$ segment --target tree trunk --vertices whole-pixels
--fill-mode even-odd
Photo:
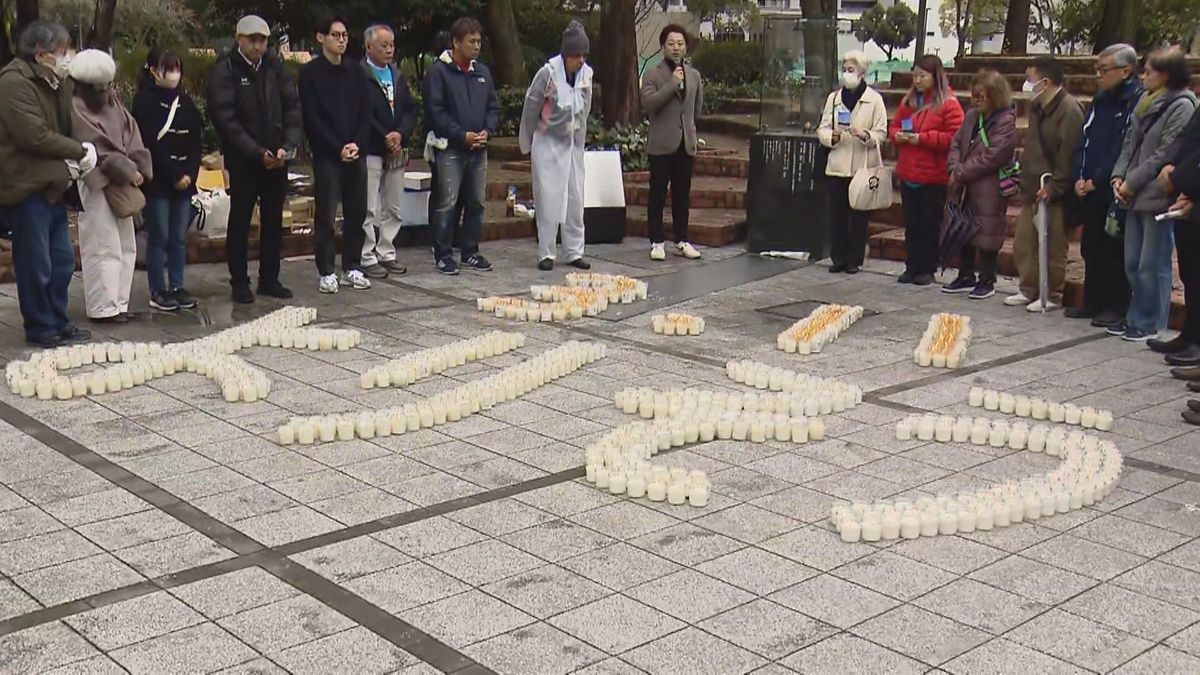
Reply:
[[[1012,0],[1008,8],[1002,51],[1006,54],[1026,54],[1028,50],[1028,43],[1030,16],[1030,0]]]
[[[638,92],[636,30],[635,20],[636,0],[601,0],[601,17],[600,42],[604,46],[597,64],[597,73],[601,86],[601,112],[605,126],[610,127],[620,124],[632,124],[639,120],[639,96]]]
[[[1135,44],[1138,23],[1137,20],[1137,3],[1121,0],[1106,0],[1099,28],[1094,43],[1094,53],[1098,53],[1106,47],[1116,43]]]
[[[492,67],[497,83],[502,86],[527,86],[528,80],[512,0],[487,0],[485,17],[494,60]]]
[[[110,51],[113,39],[113,24],[116,5],[117,0],[95,0],[95,12],[92,24],[86,40],[86,47],[106,51]]]
[[[16,24],[12,32],[13,43],[15,42],[23,29],[31,23],[38,20],[40,15],[39,10],[38,0],[16,0]]]

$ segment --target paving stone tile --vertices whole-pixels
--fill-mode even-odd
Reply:
[[[457,477],[488,489],[492,489],[513,485],[545,476],[546,472],[510,458],[504,457],[496,457],[483,462],[456,467],[447,471]]]
[[[646,534],[629,542],[682,565],[693,566],[739,549],[745,545],[712,531],[688,523],[684,523]]]
[[[746,465],[745,469],[763,474],[793,484],[801,484],[839,472],[839,467],[812,459],[793,452],[783,452]],[[745,474],[736,471],[733,475],[742,478]],[[735,495],[745,499],[746,497]]]
[[[1136,593],[1111,584],[1102,584],[1062,604],[1060,608],[1068,612],[1155,642],[1160,641],[1200,620],[1200,614],[1185,608]]]
[[[415,558],[424,558],[481,541],[487,538],[484,534],[453,521],[445,517],[436,517],[397,527],[374,534],[373,537]]]
[[[286,675],[287,672],[268,659],[260,657],[222,670],[216,671],[222,675]]]
[[[342,631],[355,625],[351,620],[312,597],[301,595],[219,619],[218,623],[227,630],[264,654],[271,654],[296,645],[310,642],[318,638]]]
[[[1011,556],[969,574],[970,578],[1048,605],[1056,605],[1096,585],[1095,580],[1030,559],[1018,556]]]
[[[24,590],[44,605],[55,605],[141,581],[143,577],[109,554],[104,553],[39,569],[15,576],[12,580]]]
[[[72,466],[71,470],[12,483],[13,490],[23,498],[34,504],[41,505],[68,500],[77,497],[110,490],[114,487],[112,483],[94,472]],[[18,504],[20,508],[30,504]]]
[[[537,567],[543,564],[537,558],[499,541],[491,540],[480,542],[427,558],[426,562],[440,570],[473,586],[480,586]]]
[[[251,660],[257,655],[252,649],[213,623],[205,623],[122,648],[111,653],[111,657],[132,673],[145,673],[182,672],[187,670],[214,671]]]
[[[357,578],[344,584],[347,588],[374,604],[392,613],[396,613],[469,590],[470,586],[422,562],[413,562]]]
[[[750,544],[754,544],[801,527],[802,523],[782,515],[748,504],[742,504],[694,519],[691,523]]]
[[[904,490],[904,486],[897,483],[876,478],[853,471],[846,471],[806,483],[806,487],[844,500],[859,501],[872,501],[885,498]]]
[[[985,674],[1006,675],[1023,675],[1030,672],[1046,673],[1056,675],[1081,675],[1087,671],[1078,667],[1011,641],[1002,638],[992,640],[950,661],[942,666],[945,671],[957,675],[981,675]]]
[[[524,626],[467,647],[464,653],[498,673],[531,674],[550,674],[576,671],[580,668],[603,659],[605,654],[544,623],[540,622]]]
[[[773,660],[779,659],[821,639],[837,633],[837,629],[765,599],[759,599],[725,612],[700,623],[699,627],[750,651]]]
[[[1194,572],[1200,572],[1200,540],[1192,540],[1192,541],[1175,549],[1161,555],[1158,560],[1169,563],[1176,566],[1185,568]]]
[[[366,535],[291,556],[293,560],[337,583],[343,583],[350,580],[409,562],[412,558]]]
[[[215,620],[300,595],[300,591],[280,580],[259,567],[250,567],[245,569],[170,589],[170,593],[210,619]]]
[[[789,488],[792,484],[765,474],[738,467],[734,467],[715,473],[709,477],[713,486],[712,491],[743,501],[748,501]]]
[[[1158,527],[1192,537],[1200,536],[1200,521],[1188,507],[1189,503],[1194,509],[1197,503],[1187,502],[1176,502],[1155,497],[1147,497],[1113,512],[1114,515]]]
[[[46,671],[47,675],[123,675],[128,672],[109,657],[103,655],[99,655],[94,657],[75,662]]]
[[[782,665],[801,673],[867,673],[914,674],[927,672],[928,667],[919,662],[852,635],[840,633],[803,649],[780,661]]]
[[[556,562],[613,544],[616,540],[566,520],[555,519],[503,536],[503,541],[521,550],[551,562]]]
[[[939,665],[985,642],[988,638],[987,634],[916,607],[904,605],[864,622],[850,629],[853,633],[930,665]]]
[[[165,592],[157,592],[141,597],[96,609],[66,618],[65,622],[102,650],[108,651],[204,622],[205,618]]]
[[[679,569],[679,565],[643,549],[622,543],[596,550],[561,562],[560,565],[595,582],[615,590],[622,590],[671,573]]]
[[[439,471],[434,471],[425,475],[382,487],[387,491],[407,501],[424,507],[459,498],[473,495],[484,491],[483,487]]]
[[[610,654],[623,652],[683,628],[685,624],[657,610],[624,596],[613,595],[582,606],[549,619],[548,622],[563,631]]]
[[[298,505],[295,501],[263,485],[253,485],[241,489],[225,492],[193,501],[193,505],[222,521],[228,523],[278,511]]]
[[[390,485],[402,483],[411,479],[429,475],[435,473],[435,469],[410,458],[398,455],[388,455],[364,461],[339,467],[342,472],[372,486],[384,488]]]
[[[624,591],[626,595],[689,623],[694,623],[754,599],[754,595],[716,579],[694,571],[685,569]]]
[[[0,573],[10,576],[41,568],[87,557],[101,552],[99,548],[77,533],[69,530],[61,530],[52,533],[25,538],[0,544]]]
[[[734,645],[694,628],[689,627],[628,652],[621,657],[648,672],[668,674],[683,674],[701,672],[746,673],[766,663],[764,659]]]
[[[116,551],[114,555],[147,577],[153,578],[218,561],[234,557],[234,553],[198,532],[189,532],[185,534],[170,537]]]
[[[255,484],[250,479],[232,470],[222,466],[177,475],[157,481],[160,487],[183,500],[193,501],[206,497],[249,487]]]
[[[1108,671],[1150,647],[1153,643],[1123,632],[1053,608],[1048,612],[1017,628],[1008,634],[1009,639],[1092,671]]]
[[[347,526],[357,525],[375,520],[381,517],[408,512],[419,507],[391,494],[375,488],[369,488],[308,504],[313,509]]]
[[[421,663],[416,657],[362,627],[356,627],[295,646],[273,655],[273,659],[293,674],[311,673],[315,675],[334,672],[373,673],[391,673],[401,668]]]
[[[64,525],[39,508],[31,506],[26,508],[22,508],[0,513],[0,543],[16,540],[57,531],[64,529]]]
[[[845,629],[891,609],[901,603],[893,599],[830,575],[819,575],[769,595],[772,601],[834,626]]]
[[[1058,531],[1025,521],[1020,526],[1016,526],[985,531],[977,530],[971,533],[960,533],[955,536],[1011,553],[1016,553],[1058,535]],[[943,538],[939,537],[934,540]]]
[[[359,439],[296,447],[293,450],[329,467],[335,468],[354,464],[381,457],[392,456],[390,451],[376,444]]]
[[[571,516],[572,521],[617,539],[626,540],[635,538],[648,533],[664,529],[678,523],[678,520],[632,501],[625,500]]]
[[[579,481],[571,481],[531,491],[515,496],[517,500],[547,512],[563,517],[626,500],[601,491]]]
[[[1145,562],[1146,558],[1066,534],[1057,537],[1038,544],[1022,552],[1023,556],[1070,571],[1101,580],[1110,579]]]
[[[1148,675],[1171,672],[1172,673],[1195,672],[1200,671],[1200,658],[1188,654],[1165,646],[1159,645],[1140,655],[1113,671],[1122,675],[1141,673]]]
[[[458,648],[534,623],[534,618],[478,590],[473,590],[465,593],[440,600],[424,606],[404,611],[398,616],[450,646]]]
[[[887,551],[880,551],[871,555],[860,558],[832,571],[832,574],[871,589],[902,600],[910,601],[938,587],[944,586],[955,579],[955,575]]]
[[[1071,531],[1073,535],[1139,555],[1153,557],[1186,543],[1191,538],[1170,531],[1115,516],[1103,516]]]
[[[139,545],[189,532],[189,528],[178,520],[159,510],[150,510],[88,524],[77,528],[79,532],[102,547],[110,551]]]
[[[968,578],[962,578],[929,593],[914,601],[916,606],[998,636],[1025,622],[1047,609],[1045,605],[984,584]]]
[[[301,474],[270,481],[268,487],[298,502],[307,504],[348,494],[367,488],[366,484],[339,471],[325,468],[321,465],[301,457],[296,456],[315,467]],[[245,465],[235,465],[234,468],[245,473],[240,467]]]
[[[566,569],[553,565],[548,565],[526,571],[482,587],[484,591],[533,616],[543,619],[610,595],[612,591]]]
[[[40,609],[41,605],[12,582],[7,579],[0,579],[0,621]]]
[[[900,541],[888,549],[893,553],[960,575],[969,573],[1005,557],[1006,552],[957,536],[940,536]]]
[[[1155,561],[1151,561],[1112,580],[1113,584],[1134,592],[1185,607],[1191,610],[1200,612],[1200,574],[1192,571]]]
[[[609,658],[584,668],[575,672],[579,675],[642,675],[644,671],[614,657]]]
[[[490,536],[496,537],[554,520],[552,515],[513,499],[502,499],[447,514],[447,518]]]
[[[56,667],[79,661],[99,654],[96,648],[61,622],[51,622],[6,635],[0,637],[0,652],[4,657],[5,669],[15,673],[45,672]]]
[[[759,543],[760,547],[810,567],[824,571],[829,570],[870,554],[877,550],[867,543],[849,544],[842,542],[838,534],[822,527],[809,526]]]
[[[749,547],[697,565],[696,570],[759,595],[765,595],[797,583],[818,574],[815,570],[772,553],[756,548]]]
[[[269,546],[276,546],[341,529],[341,524],[306,506],[295,506],[236,521],[231,525],[250,537]]]
[[[830,514],[830,504],[831,500],[828,495],[798,486],[753,500],[753,505],[805,523],[814,523],[828,518]]]

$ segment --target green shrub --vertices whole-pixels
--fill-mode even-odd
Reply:
[[[704,97],[702,114],[711,114],[723,112],[727,103],[735,99],[758,99],[761,94],[761,86],[757,84],[729,85],[719,82],[705,81],[704,86]]]
[[[695,68],[702,74],[706,81],[730,85],[743,85],[761,82],[763,66],[763,48],[759,43],[736,41],[728,42],[707,42],[698,47],[692,62]]]
[[[588,149],[615,149],[620,151],[623,171],[643,171],[648,169],[649,164],[645,146],[648,132],[648,123],[644,120],[635,125],[617,125],[611,128],[604,127],[598,113],[592,115],[588,122],[587,145]]]

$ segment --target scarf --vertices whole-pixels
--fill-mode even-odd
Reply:
[[[867,85],[864,78],[854,90],[848,90],[843,87],[841,94],[843,105],[848,109],[852,111],[866,91]]]
[[[551,124],[560,120],[567,120],[574,126],[573,117],[585,109],[586,102],[585,97],[591,85],[592,71],[589,65],[585,63],[577,73],[575,87],[568,83],[565,63],[561,55],[557,55],[548,62],[551,75],[550,87],[547,91],[542,119]],[[552,97],[557,111],[550,108]]]
[[[1164,87],[1156,91],[1146,93],[1138,103],[1135,108],[1135,115],[1140,118],[1144,117],[1153,103],[1161,97],[1167,91]]]

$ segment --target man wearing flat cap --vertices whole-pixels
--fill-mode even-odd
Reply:
[[[219,137],[230,179],[231,204],[226,244],[226,255],[231,278],[233,301],[252,304],[254,298],[248,273],[248,238],[251,216],[257,202],[260,214],[260,257],[257,293],[287,300],[293,293],[279,281],[282,232],[282,216],[287,184],[287,164],[302,140],[301,110],[296,85],[281,61],[267,50],[270,28],[260,16],[248,15],[239,20],[236,29],[237,47],[217,60],[208,80],[208,113]]]

